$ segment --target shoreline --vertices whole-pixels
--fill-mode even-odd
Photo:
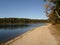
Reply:
[[[50,32],[48,28],[49,24],[43,26],[36,27],[19,36],[14,38],[15,38],[5,43],[4,43],[4,45],[19,45],[20,43],[21,45],[33,45],[34,42],[34,45],[57,45],[58,43],[57,41],[54,37]],[[39,40],[36,42],[34,40]],[[42,44],[39,44],[42,41]],[[29,37],[26,39],[26,37]],[[31,35],[32,32],[32,35]],[[44,34],[42,35],[42,34]],[[39,37],[41,37],[39,38]],[[26,41],[24,42],[24,41]],[[34,41],[32,42],[32,41]],[[40,32],[41,31],[41,32]],[[40,34],[41,33],[41,34]],[[48,33],[48,34],[47,33]],[[33,37],[34,37],[34,38]],[[35,37],[36,37],[36,38]],[[34,39],[35,38],[35,39]],[[41,39],[40,38],[41,38]],[[46,38],[46,39],[45,39]],[[31,40],[32,39],[32,40]],[[40,39],[40,40],[39,39]],[[44,40],[43,39],[44,39]],[[31,43],[32,43],[32,44]],[[36,44],[35,44],[36,43]]]
[[[14,42],[19,39],[20,39],[30,32],[34,30],[39,27],[40,27],[42,26],[38,26],[36,27],[35,27],[28,31],[24,33],[23,34],[16,37],[4,43],[4,45],[8,45]]]

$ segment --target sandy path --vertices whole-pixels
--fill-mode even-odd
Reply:
[[[17,40],[11,44],[9,45],[58,45],[58,43],[55,39],[51,34],[48,28],[48,26],[43,26],[36,28],[32,31],[29,32],[20,39]]]

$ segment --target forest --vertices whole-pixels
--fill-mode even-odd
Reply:
[[[33,23],[47,23],[49,21],[45,20],[40,19],[42,20],[38,19],[34,19],[22,18],[0,18],[0,24],[22,24]]]

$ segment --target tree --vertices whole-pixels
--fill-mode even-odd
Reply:
[[[48,14],[49,20],[53,23],[51,24],[55,24],[60,23],[60,12],[59,14],[60,10],[60,0],[43,0],[49,3],[47,4],[45,4],[46,12],[47,16]]]

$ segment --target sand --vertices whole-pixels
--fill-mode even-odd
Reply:
[[[55,38],[51,33],[48,27],[50,25],[45,25],[47,26],[42,26],[32,29],[32,31],[28,31],[28,32],[24,34],[22,38],[21,37],[17,40],[16,40],[8,45],[58,45],[58,42]],[[7,44],[8,43],[4,44],[7,45]]]

